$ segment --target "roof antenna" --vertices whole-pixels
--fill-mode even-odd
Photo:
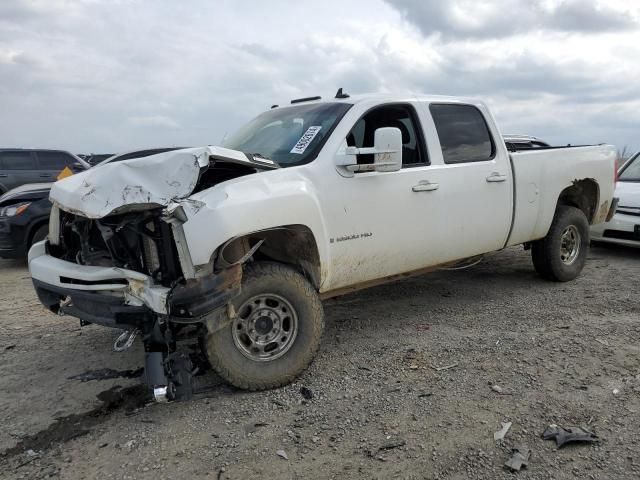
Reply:
[[[343,93],[343,87],[339,88],[335,96],[335,98],[340,99],[349,98],[350,96],[349,94],[345,93]]]

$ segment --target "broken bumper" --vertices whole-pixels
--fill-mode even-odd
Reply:
[[[101,324],[106,326],[122,328],[153,314],[166,314],[166,301],[169,288],[153,285],[151,278],[139,272],[113,267],[84,266],[56,258],[46,253],[45,242],[39,242],[33,246],[29,252],[29,269],[36,291],[41,302],[52,311],[64,313],[77,317],[88,322]]]
[[[142,273],[121,268],[79,265],[47,255],[45,242],[39,242],[32,247],[29,253],[29,268],[35,289],[40,300],[50,311],[71,315],[87,322],[118,328],[125,328],[136,325],[158,315],[166,316],[169,320],[181,323],[201,322],[203,317],[223,306],[239,293],[242,274],[241,266],[237,265],[215,274],[196,279],[189,279],[171,289],[154,283],[152,278]]]

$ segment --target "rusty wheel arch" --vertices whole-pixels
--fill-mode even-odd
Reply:
[[[597,182],[593,179],[582,179],[580,180],[574,180],[573,184],[562,191],[559,196],[556,209],[561,205],[566,205],[575,207],[583,211],[589,222],[591,224],[594,220],[599,208],[599,187]]]

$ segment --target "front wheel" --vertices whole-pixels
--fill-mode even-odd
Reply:
[[[300,273],[286,265],[269,262],[258,262],[248,266],[243,275],[241,294],[232,301],[236,315],[221,329],[208,335],[206,341],[206,354],[213,369],[226,381],[239,388],[251,390],[261,390],[278,387],[291,382],[308,367],[318,349],[324,325],[322,305],[314,288]]]
[[[589,226],[588,221],[583,211],[572,206],[560,205],[557,210],[547,236],[540,240],[533,242],[532,249],[532,258],[535,269],[542,277],[550,280],[562,282],[573,280],[579,275],[584,267],[587,257],[589,241]]]

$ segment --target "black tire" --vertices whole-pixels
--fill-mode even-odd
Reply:
[[[247,266],[243,274],[241,294],[232,301],[237,317],[229,321],[218,331],[208,334],[206,340],[206,355],[213,369],[227,382],[239,388],[249,390],[261,390],[278,387],[290,383],[308,367],[317,352],[324,327],[324,318],[322,306],[315,288],[302,275],[292,268],[283,264],[268,262],[257,262]],[[274,326],[279,321],[283,333],[288,320],[289,329],[296,323],[295,331],[287,345],[275,353],[281,356],[263,361],[249,357],[268,353],[251,351],[251,345],[259,345],[251,341],[249,334],[258,332],[258,322],[265,317],[270,324],[263,331],[275,332]],[[268,321],[269,315],[285,315],[281,320]],[[291,310],[291,317],[285,317],[290,313],[278,313]],[[259,301],[266,302],[257,307]],[[283,303],[279,304],[277,299],[282,299]],[[292,317],[298,318],[295,323]],[[275,336],[280,339],[281,333]]]
[[[572,206],[560,205],[556,212],[547,236],[540,240],[533,242],[532,247],[532,258],[535,269],[542,278],[554,281],[563,282],[575,279],[581,272],[584,267],[588,253],[589,241],[589,223],[583,211]],[[563,249],[563,234],[570,243],[579,246],[574,255],[569,254],[575,249]],[[569,240],[575,238],[574,243]]]
[[[45,239],[48,234],[48,225],[43,225],[39,227],[35,230],[35,231],[31,237],[31,241],[29,243],[29,248],[34,244]]]

